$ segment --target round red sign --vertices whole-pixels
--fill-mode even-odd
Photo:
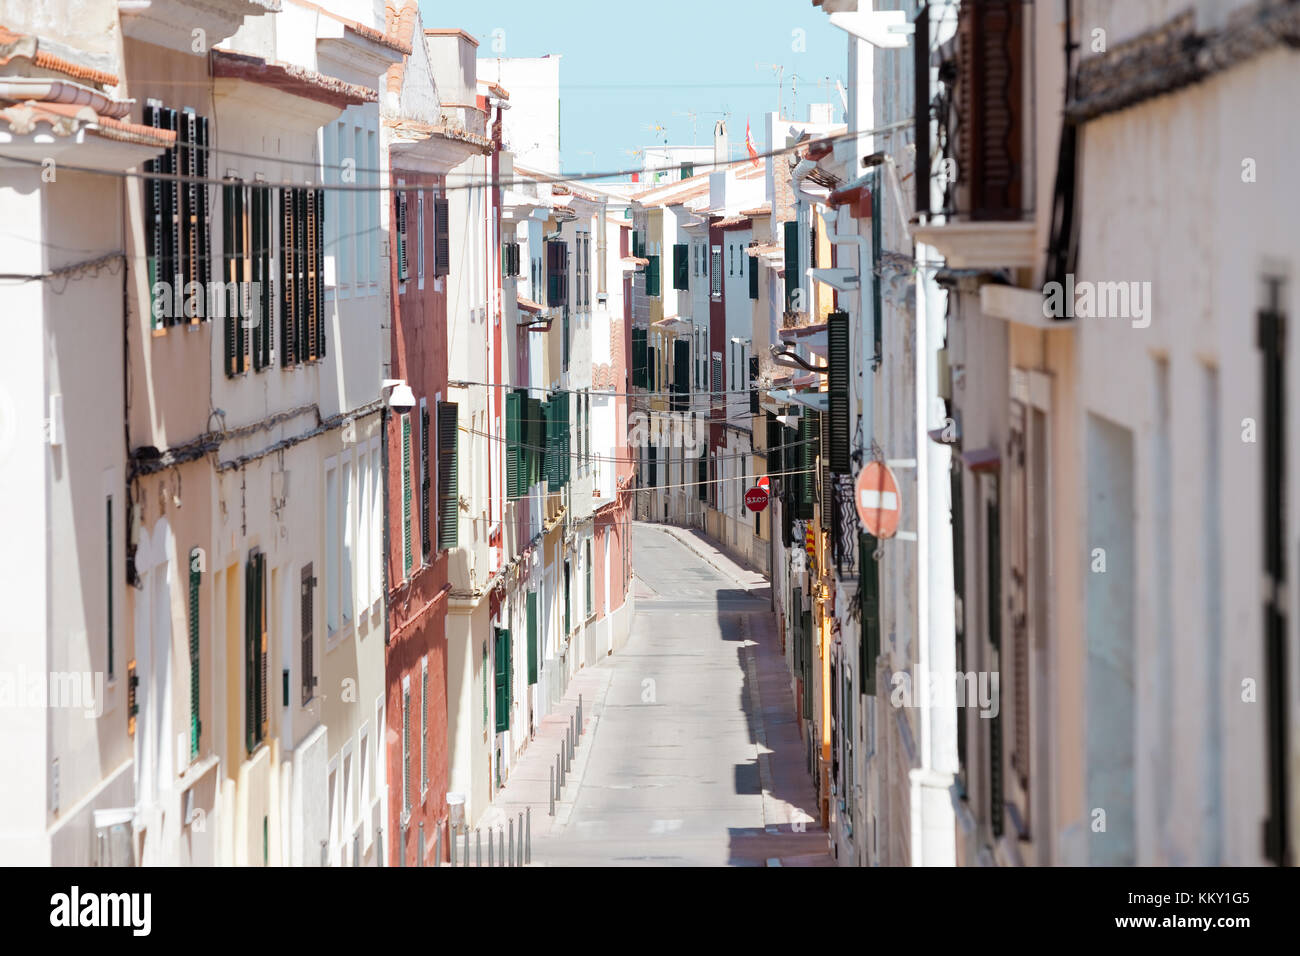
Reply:
[[[885,539],[893,537],[897,532],[900,515],[900,497],[897,482],[891,469],[884,462],[874,461],[867,464],[860,472],[855,485],[855,498],[858,514],[865,531],[878,538]]]
[[[765,509],[769,500],[769,494],[763,487],[754,487],[747,491],[744,498],[745,504],[751,511],[759,512]]]

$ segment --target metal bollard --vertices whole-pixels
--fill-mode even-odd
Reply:
[[[563,763],[560,754],[557,753],[556,757],[557,771],[557,795],[561,793],[565,782],[563,768]]]
[[[457,863],[455,832],[449,822],[448,826],[449,830],[450,854],[450,865],[454,867]],[[441,827],[439,833],[439,838],[441,834]]]
[[[572,729],[566,730],[566,737],[562,746],[563,752],[564,762],[566,773],[571,769],[572,749]]]
[[[476,855],[475,866],[481,868],[482,866],[482,848],[481,831],[476,830],[475,833]],[[491,849],[489,841],[489,855]]]
[[[443,828],[440,823],[435,830],[435,843],[434,866],[437,867],[442,865],[442,850]],[[453,858],[455,853],[454,838],[454,834],[449,834],[451,841],[451,854]]]
[[[516,866],[523,866],[524,851],[524,815],[521,811],[519,815],[519,841]]]
[[[526,823],[525,864],[531,864],[531,806],[526,809]]]
[[[508,820],[507,824],[509,832],[509,853],[507,857],[507,866],[514,866],[515,851],[514,830],[514,820]]]
[[[321,867],[329,867],[328,850],[328,845],[326,840],[321,840]]]
[[[417,867],[423,867],[425,864],[425,831],[424,822],[420,821],[418,825],[418,846]]]
[[[383,827],[377,827],[375,831],[376,859],[376,866],[381,867],[385,865],[385,859],[383,851]]]
[[[577,719],[578,731],[580,735],[583,733],[583,708],[582,695],[579,693],[577,708]]]
[[[494,867],[494,843],[492,839],[490,831],[489,830],[488,851],[488,867]]]
[[[548,777],[549,781],[548,788],[548,796],[549,806],[548,815],[553,817],[555,814],[555,773],[554,768],[548,768]]]
[[[571,714],[570,719],[569,748],[569,759],[573,760],[577,734],[575,730],[574,715]]]
[[[501,864],[500,862],[501,867],[506,865],[505,848],[505,833],[503,829],[499,829],[499,845]]]
[[[468,826],[465,826],[464,831],[464,856],[463,866],[469,866],[469,860],[470,856],[469,849],[469,830]]]

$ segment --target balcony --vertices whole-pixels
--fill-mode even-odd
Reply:
[[[930,27],[925,17],[918,18],[914,43],[918,103],[924,115],[918,116],[918,156],[931,154],[928,141],[929,119],[936,119],[940,164],[918,178],[917,212],[931,217],[913,230],[914,238],[937,248],[951,266],[962,268],[994,268],[1032,266],[1037,256],[1034,221],[1024,202],[1032,195],[1026,158],[1033,135],[1032,120],[1023,98],[1026,50],[1023,0],[966,0],[959,10],[956,36],[936,53],[940,88],[932,98],[928,87]],[[934,181],[939,182],[942,198],[938,209],[931,209]]]

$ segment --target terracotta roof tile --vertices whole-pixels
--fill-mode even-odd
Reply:
[[[83,125],[97,135],[118,141],[165,148],[175,145],[175,132],[122,121],[97,114],[88,106],[30,101],[20,103],[13,103],[0,109],[0,117],[15,134],[24,135],[33,132],[40,123],[48,126],[55,135],[68,136],[75,134]]]
[[[34,66],[81,80],[104,86],[117,86],[120,82],[118,75],[94,69],[39,49],[39,38],[34,35],[18,34],[0,25],[0,66],[6,65],[15,57],[31,60]]]

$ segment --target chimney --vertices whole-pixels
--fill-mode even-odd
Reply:
[[[729,161],[729,152],[727,128],[724,120],[720,120],[715,124],[714,137],[714,152],[713,159],[715,166],[721,166]]]

